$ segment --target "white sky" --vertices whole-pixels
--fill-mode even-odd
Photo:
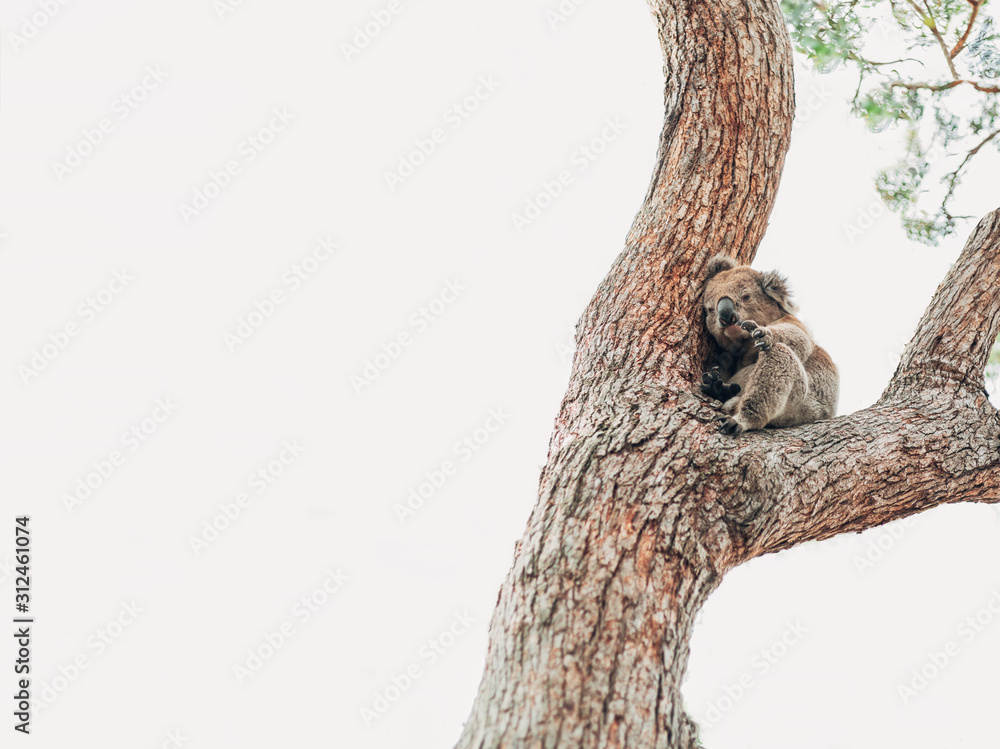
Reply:
[[[160,746],[178,728],[193,747],[336,746],[420,749],[452,745],[468,714],[484,663],[487,623],[531,508],[554,416],[568,380],[571,327],[616,256],[648,186],[662,118],[662,73],[654,26],[644,3],[588,0],[554,30],[545,19],[558,0],[487,5],[447,0],[401,0],[389,24],[349,63],[340,48],[384,3],[243,2],[220,20],[210,0],[91,0],[63,5],[34,38],[16,48],[10,37],[40,5],[10,0],[4,12],[0,161],[0,302],[8,364],[1,392],[5,521],[30,512],[33,526],[34,689],[50,684],[81,654],[90,662],[33,721],[34,746]],[[1000,513],[988,506],[936,509],[911,523],[762,558],[731,573],[707,605],[693,642],[685,699],[703,726],[730,686],[748,678],[753,685],[702,734],[708,748],[994,747],[1000,620],[967,641],[957,629],[1000,589]],[[870,135],[846,113],[851,76],[798,71],[799,116],[777,204],[756,266],[786,272],[816,337],[841,367],[841,414],[868,406],[878,397],[927,302],[972,227],[936,249],[913,245],[876,201],[872,175],[894,153],[898,132]],[[959,196],[963,211],[978,216],[998,206],[996,152],[988,152]],[[573,177],[551,207],[519,234],[509,218],[564,169]],[[896,688],[952,639],[958,652],[924,690],[903,705]],[[272,316],[232,353],[223,338],[275,288],[286,292]],[[60,498],[116,449],[124,462],[71,514]],[[195,556],[189,538],[243,492],[250,503],[208,549]],[[448,460],[455,468],[415,515],[401,523],[392,507]],[[194,220],[184,222],[179,207],[233,159],[239,171]],[[284,624],[295,634],[242,686],[232,670]],[[17,370],[71,322],[79,333],[26,385]],[[383,176],[438,127],[435,151],[394,191]],[[58,182],[53,167],[106,117],[108,132],[81,165]],[[360,713],[414,663],[420,675],[370,727]],[[359,395],[350,380],[402,333],[410,334],[396,359]],[[298,288],[282,279],[325,235],[340,245]],[[120,436],[153,412],[158,397],[178,406],[134,452]],[[304,448],[262,492],[247,480],[294,440]],[[331,569],[349,579],[306,619],[295,602],[321,587]],[[578,149],[603,132],[609,117],[625,128],[582,172]],[[77,312],[123,269],[135,278],[95,315]],[[108,645],[90,639],[134,600],[144,611]],[[809,630],[763,674],[759,652],[776,648],[790,622]],[[142,82],[148,65],[166,74],[124,118],[120,97]],[[510,417],[473,452],[455,446],[486,423],[492,408]],[[244,139],[271,123],[284,128],[258,150]],[[858,570],[858,560],[879,540],[888,550],[870,569]],[[483,99],[466,120],[452,108],[478,89]],[[0,572],[3,612],[10,612],[14,579]],[[462,632],[432,657],[426,646],[452,628]],[[845,229],[866,213],[875,221],[851,242]],[[10,637],[3,637],[2,662],[14,658]]]

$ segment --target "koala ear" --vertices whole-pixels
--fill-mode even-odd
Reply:
[[[772,299],[787,313],[791,313],[796,311],[797,307],[791,300],[791,292],[788,286],[787,278],[783,276],[776,271],[761,273],[760,282],[765,294]]]
[[[710,279],[722,271],[729,270],[736,267],[736,262],[732,259],[723,255],[719,254],[710,259],[707,266],[706,271],[705,281]]]

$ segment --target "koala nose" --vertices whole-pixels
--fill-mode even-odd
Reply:
[[[717,308],[720,324],[725,327],[736,323],[738,319],[733,301],[727,297],[722,297],[718,303]]]

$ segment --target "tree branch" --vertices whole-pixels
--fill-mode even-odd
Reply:
[[[792,49],[785,22],[775,0],[722,0],[710,3],[679,3],[672,0],[648,0],[656,21],[664,63],[665,116],[650,188],[628,234],[623,251],[599,287],[577,326],[574,369],[588,368],[588,387],[609,383],[605,398],[614,396],[619,387],[670,378],[679,386],[697,379],[709,354],[700,305],[701,282],[708,259],[721,252],[749,264],[767,227],[790,138],[795,104]],[[563,426],[574,419],[584,391],[570,387],[553,439],[557,447],[566,435]]]
[[[1000,86],[992,86],[969,80],[963,80],[962,82],[972,86],[972,87],[981,92],[995,94],[1000,92]]]
[[[969,85],[981,92],[988,93],[1000,93],[1000,86],[993,86],[966,79],[958,79],[942,84],[933,84],[925,82],[913,82],[893,81],[888,84],[890,88],[902,88],[908,90],[927,90],[933,92],[940,92],[952,89],[960,85]]]
[[[751,473],[746,491],[759,500],[767,498],[748,525],[737,530],[747,544],[739,561],[791,547],[805,541],[829,538],[844,532],[860,532],[949,502],[1000,502],[1000,417],[983,390],[958,399],[943,399],[931,391],[918,392],[904,404],[877,405],[851,415],[766,437],[743,457],[744,465],[763,465],[765,469]]]
[[[880,67],[899,64],[906,62],[913,62],[923,65],[922,61],[916,58],[903,58],[881,62],[873,61],[863,57],[854,52],[850,52],[847,56],[849,59],[863,66]]]
[[[942,201],[940,211],[938,215],[944,215],[950,218],[956,218],[948,210],[948,205],[952,199],[956,189],[960,183],[960,179],[964,170],[970,161],[978,154],[981,149],[1000,134],[1000,130],[996,130],[987,136],[968,152],[957,168],[943,178],[942,181],[948,181],[948,189]]]
[[[952,393],[963,386],[984,390],[983,373],[993,345],[1000,333],[1000,210],[995,210],[981,220],[928,306],[913,338],[904,351],[901,361],[880,402],[904,400],[917,388],[938,388]]]
[[[727,457],[731,469],[743,476],[740,501],[728,509],[738,550],[732,557],[732,564],[808,540],[818,540],[849,531],[858,532],[941,504],[965,501],[1000,502],[1000,415],[988,400],[983,373],[1000,329],[1000,213],[997,209],[982,220],[932,299],[885,393],[874,406],[851,415],[798,428],[753,435]]]
[[[937,28],[936,22],[931,12],[929,5],[925,1],[923,10],[912,0],[908,0],[909,4],[917,13],[931,32],[936,40],[946,60],[949,69],[954,79],[958,80],[959,76],[954,64],[952,57],[943,38]]]
[[[966,29],[950,53],[950,57],[953,59],[963,50],[968,40],[977,19],[978,14],[983,0],[969,0],[972,10]]]

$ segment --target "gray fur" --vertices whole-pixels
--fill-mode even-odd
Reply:
[[[815,344],[805,326],[790,313],[795,310],[786,278],[775,272],[761,273],[746,266],[738,266],[729,258],[717,256],[709,262],[703,300],[708,330],[725,353],[717,358],[726,368],[715,367],[703,376],[702,392],[723,402],[723,431],[736,435],[748,430],[801,425],[832,417],[836,412],[839,393],[839,373],[825,350]],[[724,328],[716,311],[721,298],[729,298],[735,306],[737,323]]]
[[[706,281],[721,272],[736,267],[736,263],[733,259],[723,255],[719,254],[711,258],[706,269]]]
[[[775,271],[770,271],[761,274],[761,285],[766,295],[770,297],[788,314],[794,313],[797,309],[796,305],[791,301],[791,293],[788,286],[787,278]]]

